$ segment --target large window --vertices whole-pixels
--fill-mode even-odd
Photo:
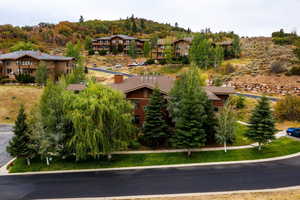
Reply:
[[[21,61],[16,61],[16,63],[17,65],[26,66],[32,65],[32,61],[28,61],[25,60]]]

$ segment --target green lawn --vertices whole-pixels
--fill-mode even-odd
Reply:
[[[236,138],[234,144],[233,142],[233,146],[239,146],[248,145],[254,143],[254,142],[248,139],[245,135],[245,134],[247,130],[247,126],[245,125],[241,125],[243,124],[236,123],[236,135],[235,133]]]
[[[80,169],[110,168],[117,167],[147,166],[156,165],[167,165],[174,164],[195,163],[216,162],[227,161],[231,161],[250,160],[268,158],[282,156],[295,153],[300,152],[300,142],[287,138],[281,138],[267,145],[260,151],[255,148],[251,149],[231,150],[226,153],[224,151],[204,152],[197,152],[193,153],[191,158],[187,158],[185,153],[169,153],[147,154],[116,155],[115,154],[110,162],[103,158],[99,160],[90,160],[79,162],[75,162],[74,159],[64,160],[53,160],[50,166],[47,168],[45,161],[41,161],[39,158],[32,161],[32,165],[28,167],[24,159],[17,159],[9,170],[11,173],[18,172],[41,171],[63,170]]]

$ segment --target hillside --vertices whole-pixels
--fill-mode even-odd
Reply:
[[[41,23],[35,26],[27,26],[21,27],[9,25],[0,25],[0,51],[6,51],[18,41],[29,41],[37,45],[42,51],[64,46],[69,41],[76,42],[79,40],[83,40],[88,36],[93,38],[114,34],[126,34],[143,38],[163,38],[167,36],[176,36],[189,33],[190,31],[177,26],[172,26],[169,24],[160,23],[150,20],[140,18],[130,17],[131,18],[110,21],[98,20],[94,20],[75,22],[62,21],[57,24]]]
[[[296,46],[290,45],[277,45],[272,42],[272,38],[268,37],[256,37],[254,38],[242,38],[241,40],[242,56],[240,62],[234,61],[228,61],[235,67],[236,71],[228,75],[230,84],[235,86],[239,90],[252,93],[265,93],[271,95],[273,95],[300,94],[300,80],[299,76],[286,76],[285,72],[298,65],[296,56],[293,52]],[[272,72],[273,65],[279,65],[283,70],[278,73]]]

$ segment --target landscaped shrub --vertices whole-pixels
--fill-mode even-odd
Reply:
[[[300,75],[300,66],[295,66],[291,68],[286,74],[287,75]]]
[[[1,80],[0,78],[0,84],[11,83],[15,83],[18,81],[6,78],[2,78]]]
[[[139,142],[140,141],[134,140],[132,142],[131,140],[128,146],[129,149],[137,150],[140,149],[141,145]]]
[[[32,76],[28,74],[18,74],[20,75],[16,75],[15,77],[18,82],[23,83],[34,83],[35,81],[35,77]]]
[[[300,121],[300,97],[298,96],[286,96],[286,97],[277,102],[274,109],[275,110],[274,113],[277,119],[281,120]]]
[[[154,59],[148,59],[145,63],[146,65],[150,65],[155,64],[155,63]]]
[[[224,81],[223,80],[222,76],[215,76],[212,81],[212,85],[215,86],[222,86]]]
[[[159,62],[159,64],[163,65],[167,64],[167,63],[166,59],[161,59],[157,62]]]
[[[97,52],[99,53],[99,55],[103,56],[107,55],[107,51],[105,50],[101,50]]]
[[[271,66],[271,72],[274,73],[283,73],[283,72],[287,71],[287,70],[283,62],[279,61],[278,62],[274,62]]]
[[[93,49],[89,49],[91,50],[88,50],[88,55],[94,55],[95,53]]]

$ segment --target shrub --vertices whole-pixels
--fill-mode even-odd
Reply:
[[[280,37],[276,37],[272,39],[273,42],[278,45],[289,45],[293,44],[294,39],[290,37],[282,37],[284,38]]]
[[[295,66],[293,67],[288,71],[286,75],[300,75],[300,66]]]
[[[103,56],[107,55],[107,51],[105,50],[101,50],[97,53],[99,53],[99,55]]]
[[[32,76],[28,74],[18,74],[20,75],[15,75],[16,80],[21,83],[34,83],[35,81],[35,77]]]
[[[159,62],[159,64],[163,65],[167,64],[167,63],[166,59],[161,59],[157,62]]]
[[[294,53],[299,60],[300,58],[300,47],[299,47],[295,49],[294,48]]]
[[[274,109],[274,113],[277,119],[281,120],[300,121],[300,97],[294,96],[286,96],[286,97],[277,102]]]
[[[236,100],[236,107],[237,109],[241,109],[245,108],[245,97],[239,96],[238,96]]]
[[[136,150],[140,149],[141,145],[139,142],[140,141],[133,140],[132,142],[131,140],[128,146],[130,149]]]
[[[229,63],[224,66],[220,68],[222,69],[220,69],[223,74],[228,75],[226,74],[230,74],[236,71],[235,70],[235,69],[233,65]]]
[[[215,86],[222,86],[224,81],[223,80],[221,76],[215,76],[212,81],[212,85]]]
[[[287,71],[287,70],[283,62],[279,61],[278,62],[274,62],[271,66],[271,72],[274,73],[283,73],[283,72]]]
[[[147,59],[149,60],[146,60],[145,64],[148,65],[156,64],[154,63],[156,62],[152,59]]]
[[[93,49],[89,49],[88,51],[88,55],[94,55],[95,53]]]

